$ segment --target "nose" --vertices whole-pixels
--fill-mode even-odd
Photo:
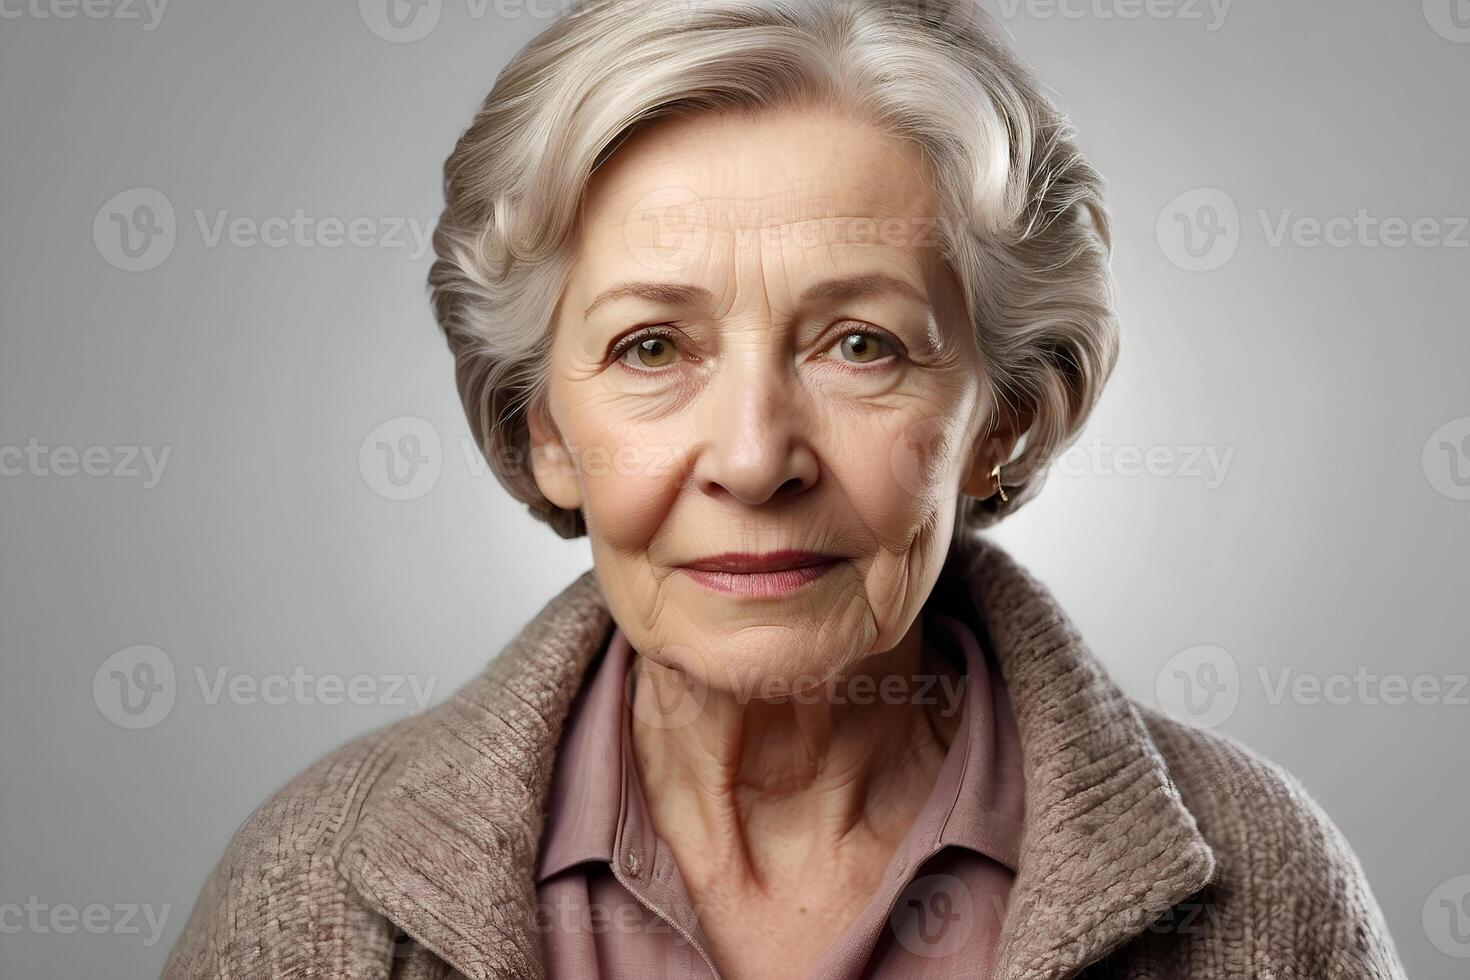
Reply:
[[[774,497],[799,494],[817,484],[819,464],[809,439],[810,408],[789,365],[783,370],[773,358],[750,357],[733,364],[722,365],[718,376],[702,391],[699,417],[703,446],[693,470],[694,483],[702,492],[717,496],[726,494],[749,506],[760,506]]]

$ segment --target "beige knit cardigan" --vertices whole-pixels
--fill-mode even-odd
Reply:
[[[1027,797],[1024,837],[993,976],[1005,978],[1376,978],[1405,976],[1381,912],[1349,843],[1295,778],[1227,737],[1186,727],[1128,699],[1108,677],[1046,588],[984,534],[973,533],[956,545],[930,601],[956,603],[998,660],[1014,706],[1023,747]],[[579,683],[609,636],[612,617],[590,569],[543,607],[481,675],[426,713],[353,741],[317,762],[260,806],[240,827],[206,884],[165,969],[164,978],[237,977],[541,978],[533,875],[557,744]]]

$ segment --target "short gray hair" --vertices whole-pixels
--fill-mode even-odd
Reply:
[[[1072,127],[972,0],[590,0],[572,8],[523,48],[504,69],[443,167],[446,205],[433,236],[436,257],[429,276],[434,311],[455,357],[457,384],[475,438],[502,485],[564,538],[586,533],[582,512],[555,507],[538,491],[531,469],[527,412],[546,392],[553,320],[572,262],[588,178],[629,135],[658,120],[701,112],[757,112],[796,104],[840,108],[922,149],[943,210],[941,249],[961,286],[995,401],[1023,422],[1024,436],[1001,473],[1009,500],[960,497],[957,530],[989,525],[1037,494],[1051,460],[1077,437],[1115,364],[1119,342],[1110,269],[1111,235],[1102,179],[1076,148]]]

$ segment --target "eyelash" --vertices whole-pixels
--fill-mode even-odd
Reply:
[[[676,338],[673,332],[656,328],[640,328],[620,341],[615,345],[610,354],[611,363],[621,363],[628,352],[644,341],[651,339],[660,339],[676,344]],[[640,373],[656,373],[663,369],[655,368],[632,368],[627,369]]]
[[[674,332],[656,327],[640,328],[617,343],[610,353],[610,361],[636,373],[653,374],[661,372],[664,368],[633,368],[624,362],[627,353],[648,339],[661,339],[677,345],[677,339]],[[889,346],[894,352],[876,361],[868,362],[866,366],[833,358],[844,370],[862,372],[876,369],[874,365],[887,364],[891,359],[895,361],[906,354],[903,344],[890,334],[876,328],[869,327],[863,329],[847,330],[838,335],[832,346],[840,343],[849,336],[856,334],[872,337]]]

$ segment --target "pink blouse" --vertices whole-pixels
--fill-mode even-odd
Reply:
[[[1018,859],[1024,815],[1024,784],[1020,742],[1002,675],[969,628],[950,615],[926,610],[925,632],[967,670],[961,691],[962,715],[935,784],[867,906],[812,968],[813,978],[982,978],[988,976]],[[634,653],[621,629],[614,628],[605,654],[580,693],[558,751],[549,815],[537,872],[537,921],[548,978],[718,978],[704,934],[670,849],[652,827],[626,733],[627,705],[623,692]],[[945,693],[935,685],[937,702],[943,709]]]

